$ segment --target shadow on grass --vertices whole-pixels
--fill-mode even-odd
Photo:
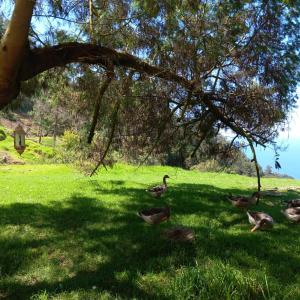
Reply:
[[[169,273],[174,277],[174,270],[183,266],[195,265],[195,259],[208,258],[218,258],[240,268],[257,268],[262,261],[268,266],[267,273],[280,282],[288,283],[293,281],[300,265],[299,255],[274,247],[274,239],[283,245],[290,242],[290,237],[299,230],[292,226],[274,230],[268,233],[260,232],[251,235],[245,214],[232,207],[225,197],[229,192],[251,194],[251,191],[231,190],[224,190],[208,185],[194,184],[181,184],[170,189],[162,199],[155,199],[147,195],[143,189],[125,188],[123,181],[111,181],[104,186],[95,181],[89,181],[90,186],[97,195],[97,199],[75,195],[68,199],[47,205],[18,203],[0,206],[0,222],[1,230],[8,233],[1,236],[0,245],[2,250],[0,256],[2,281],[0,287],[3,294],[12,299],[27,299],[42,290],[54,294],[64,291],[82,290],[91,291],[94,285],[98,291],[106,291],[114,297],[146,299],[158,297],[163,300],[169,298],[160,290],[159,280],[147,289],[138,282],[143,275]],[[160,238],[161,230],[170,226],[167,222],[159,226],[150,226],[144,223],[136,216],[136,212],[142,208],[162,205],[167,202],[171,207],[173,216],[180,220],[189,214],[198,215],[199,224],[194,222],[192,226],[198,238],[193,244],[173,244]],[[277,205],[273,206],[262,200],[257,209],[269,212],[277,220],[286,223],[280,213]],[[39,264],[48,264],[52,275],[35,274],[32,270],[34,260]],[[118,201],[117,205],[101,202],[101,197],[108,194],[119,196],[126,196],[126,201]],[[232,225],[244,231],[238,234],[227,231]],[[26,279],[19,280],[21,274],[27,273]],[[224,212],[232,217],[228,219],[223,216]],[[204,218],[204,223],[199,222]]]

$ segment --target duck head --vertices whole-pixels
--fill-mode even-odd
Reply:
[[[167,176],[169,175],[164,175],[163,179],[163,183],[166,184],[166,179],[171,177]]]
[[[266,219],[263,219],[259,221],[251,230],[251,232],[253,232],[259,229],[269,228],[273,226],[272,225],[270,221]]]

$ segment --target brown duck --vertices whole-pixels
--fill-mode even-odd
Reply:
[[[235,207],[242,208],[246,208],[250,206],[250,205],[257,204],[260,195],[259,192],[254,192],[250,197],[242,196],[236,196],[230,195],[229,194],[228,199]]]
[[[300,223],[300,207],[290,207],[284,210],[282,210],[282,212],[286,217],[289,220],[296,223]]]
[[[274,222],[273,218],[269,215],[263,212],[249,211],[247,211],[248,219],[250,223],[251,224],[255,226],[251,229],[251,232],[253,232],[257,230],[262,230],[271,229],[273,226]]]
[[[170,217],[170,207],[168,206],[164,207],[157,207],[143,210],[143,211],[138,212],[138,216],[140,217],[146,222],[152,225],[160,224],[160,223],[165,221],[169,219]]]
[[[163,178],[163,184],[161,185],[155,186],[146,190],[149,193],[153,196],[158,198],[159,197],[164,193],[167,191],[167,184],[166,179],[171,177],[167,176],[169,175],[165,175]]]
[[[193,231],[189,228],[180,226],[176,226],[176,227],[169,229],[168,229],[163,232],[163,236],[173,241],[184,242],[189,242],[194,240],[195,239],[195,235]]]

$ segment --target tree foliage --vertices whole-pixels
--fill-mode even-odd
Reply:
[[[267,0],[252,1],[244,0],[197,1],[179,0],[158,1],[122,0],[98,1],[50,0],[36,2],[29,34],[29,41],[20,65],[16,68],[17,76],[12,78],[17,84],[9,86],[14,91],[0,88],[2,107],[18,92],[18,82],[27,80],[46,70],[71,63],[77,63],[69,80],[78,88],[88,84],[90,78],[95,87],[100,86],[108,72],[113,73],[114,78],[107,86],[97,114],[94,101],[75,102],[78,107],[86,106],[88,111],[93,112],[102,127],[105,123],[108,129],[114,127],[114,136],[123,136],[122,143],[147,147],[150,153],[169,144],[180,128],[183,140],[193,142],[195,152],[204,139],[218,134],[221,129],[231,129],[239,136],[245,138],[253,150],[253,143],[264,145],[272,142],[287,119],[287,115],[296,103],[295,89],[299,78],[299,1]],[[109,122],[116,107],[118,114],[116,126]],[[38,32],[38,26],[44,27],[44,35]],[[2,42],[3,48],[7,39],[3,38]],[[88,67],[81,64],[99,65]]]

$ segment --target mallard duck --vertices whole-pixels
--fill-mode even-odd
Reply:
[[[164,193],[166,192],[167,188],[167,184],[166,179],[171,177],[167,176],[169,175],[165,175],[163,178],[163,183],[164,184],[160,185],[147,189],[146,191],[150,193],[153,196],[158,198],[159,197]]]
[[[286,217],[288,219],[293,222],[298,223],[300,223],[300,207],[290,207],[284,210],[282,210],[282,212]]]
[[[259,203],[258,202],[259,196],[260,196],[259,192],[254,192],[251,197],[240,196],[236,196],[230,195],[229,194],[228,199],[235,207],[242,208],[246,208],[251,205]]]
[[[165,206],[167,207],[153,208],[148,209],[138,212],[138,216],[142,218],[146,222],[153,225],[159,224],[164,221],[168,220],[170,216],[170,208],[169,206]]]
[[[194,240],[195,239],[195,235],[193,231],[190,229],[185,227],[179,226],[173,228],[165,230],[163,233],[163,236],[171,240],[181,242],[189,242]]]
[[[300,207],[300,199],[296,199],[292,200],[286,201],[286,204],[288,208],[296,207]]]
[[[269,215],[263,212],[249,211],[247,211],[247,213],[250,224],[255,225],[251,230],[251,232],[253,232],[259,229],[259,230],[263,230],[272,228],[274,223],[274,222],[273,218]]]

